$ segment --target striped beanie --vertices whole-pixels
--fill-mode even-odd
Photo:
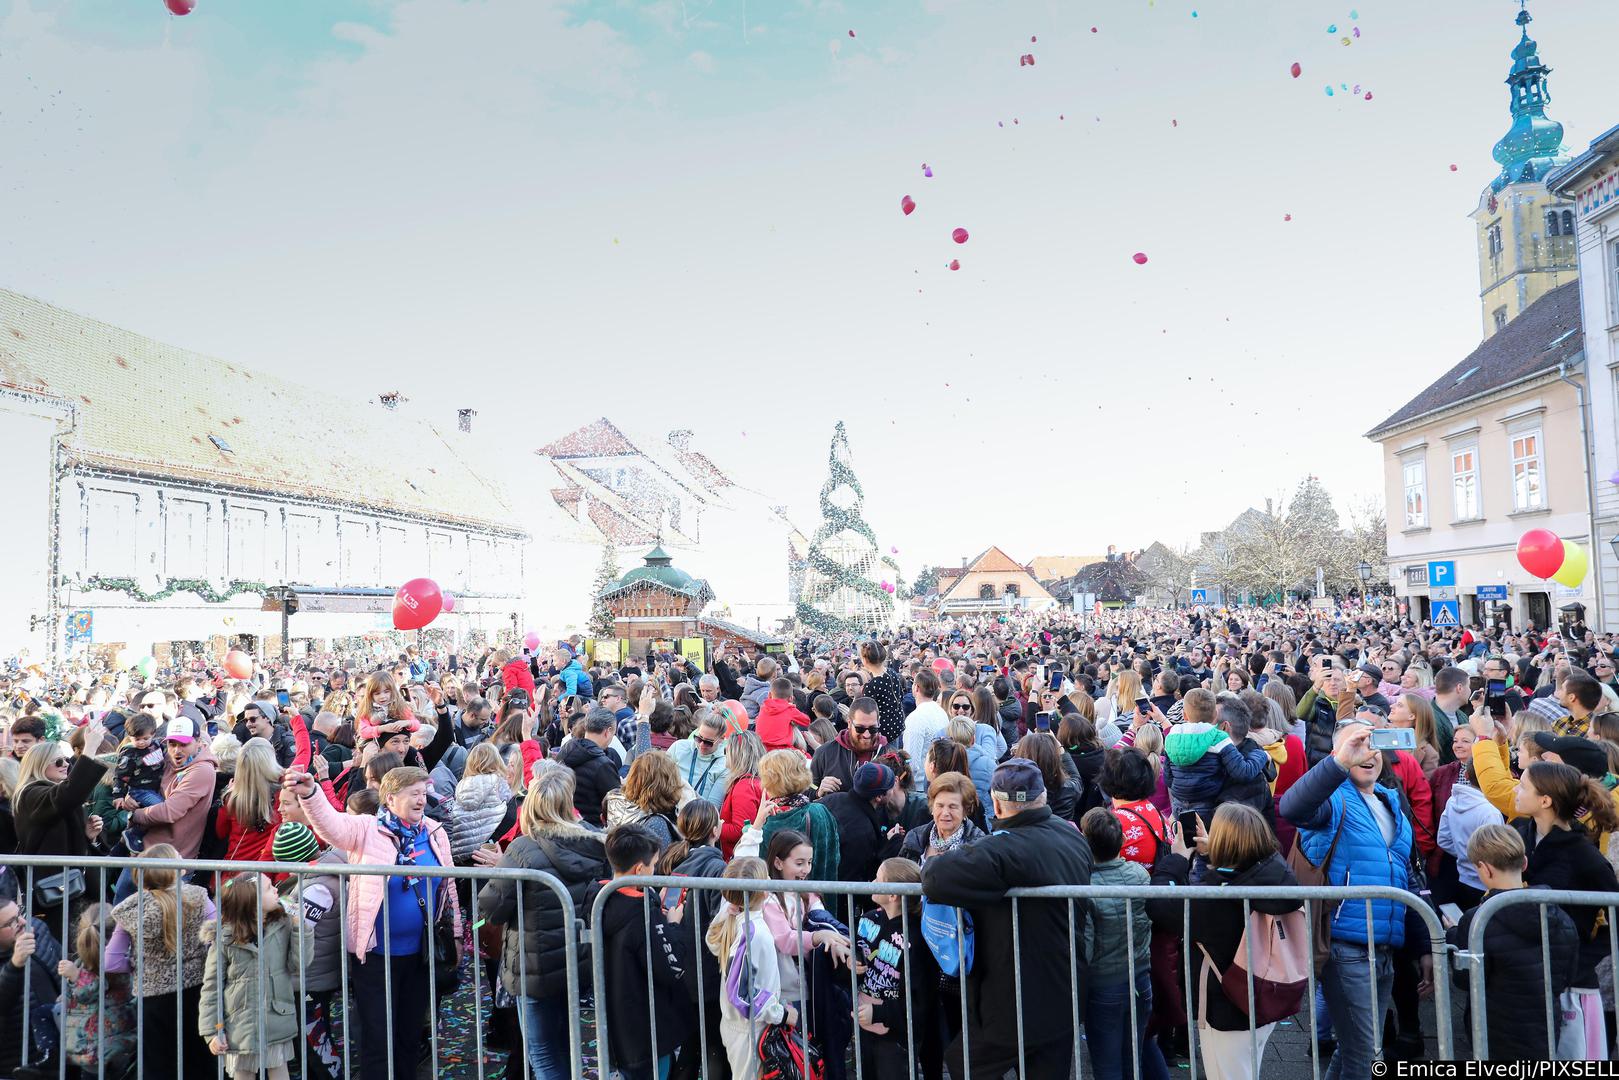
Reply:
[[[293,863],[303,863],[312,860],[319,852],[319,842],[310,827],[300,822],[284,821],[275,829],[272,845],[272,857],[274,862]]]

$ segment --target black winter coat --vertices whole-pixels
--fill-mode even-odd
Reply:
[[[1550,1060],[1546,1037],[1540,922],[1536,904],[1522,903],[1505,907],[1493,915],[1484,932],[1484,969],[1490,1060]],[[1580,945],[1575,925],[1564,908],[1547,905],[1546,914],[1553,996],[1569,989]],[[1459,924],[1447,931],[1447,942],[1465,951],[1477,908],[1467,910]],[[1469,988],[1468,969],[1459,966],[1454,976],[1455,985],[1465,994]],[[1561,1020],[1554,1006],[1554,1023]]]
[[[1021,970],[1026,1043],[1073,1042],[1072,993],[1083,994],[1088,963],[1082,954],[1089,903],[1082,901],[1073,903],[1075,925],[1070,927],[1065,900],[1019,900],[1019,963],[1013,964],[1012,904],[1006,900],[1006,891],[1013,887],[1089,884],[1094,861],[1087,841],[1073,825],[1054,817],[1049,807],[1037,807],[996,822],[996,833],[958,849],[929,858],[923,867],[923,887],[929,900],[967,908],[975,923],[975,963],[967,978],[972,1044],[1015,1050],[1018,1027],[1010,1021],[1009,1007],[1017,992],[1015,973]],[[1070,964],[1078,974],[1079,988],[1070,984]],[[1071,942],[1081,942],[1081,955],[1072,955]]]
[[[898,854],[902,837],[889,838],[885,835],[893,823],[886,812],[875,807],[870,799],[864,799],[848,791],[839,791],[823,797],[819,802],[830,813],[837,825],[839,837],[839,858],[838,881],[868,883],[874,880],[878,864],[885,858]],[[839,917],[847,922],[848,911],[842,910]]]
[[[606,750],[585,738],[570,740],[563,748],[560,761],[574,771],[576,784],[574,806],[589,825],[602,825],[602,803],[607,793],[621,786],[620,766],[616,753]]]
[[[488,881],[477,896],[483,919],[503,927],[501,967],[502,984],[514,995],[548,999],[566,996],[566,955],[562,907],[554,890],[538,884],[523,882],[520,900],[516,882],[505,878]],[[573,902],[575,917],[583,921],[587,896],[596,884],[610,876],[601,837],[571,833],[546,838],[543,843],[521,834],[514,838],[498,865],[542,871],[560,879]],[[588,981],[589,964],[581,960],[581,981]],[[518,903],[522,904],[523,924],[519,934],[517,915]]]
[[[691,935],[668,923],[657,897],[643,898],[640,890],[618,889],[605,901],[595,932],[596,947],[602,951],[606,986],[596,988],[598,1002],[606,1002],[611,1063],[619,1068],[651,1065],[654,1059],[673,1053],[688,1037],[691,992],[685,984],[695,979]],[[657,1046],[652,1046],[648,1013],[657,1015]],[[651,1003],[648,999],[648,956],[651,960]],[[598,889],[592,889],[583,906],[588,910]]]
[[[685,896],[687,915],[672,932],[690,940],[702,967],[702,991],[706,999],[705,1010],[718,1010],[723,981],[718,960],[706,946],[702,939],[724,900],[719,889],[690,889]],[[692,848],[685,859],[673,869],[675,876],[712,879],[721,878],[726,864],[723,855],[717,847],[706,845]],[[694,978],[689,987],[695,1002],[698,987]]]
[[[1619,892],[1619,885],[1613,869],[1592,838],[1578,822],[1567,829],[1552,828],[1537,844],[1533,819],[1519,818],[1510,823],[1519,833],[1528,852],[1528,863],[1524,878],[1526,884],[1557,890]],[[1589,906],[1571,906],[1563,909],[1571,918],[1580,942],[1579,957],[1570,986],[1585,989],[1596,988],[1596,965],[1610,952],[1607,934],[1596,935],[1596,921],[1602,909]]]
[[[1000,729],[1008,747],[1014,745],[1022,736],[1023,707],[1014,696],[1000,703],[998,711]]]
[[[90,842],[86,834],[86,803],[108,767],[87,754],[75,758],[66,778],[60,784],[37,779],[17,791],[12,802],[19,854],[83,857],[90,853]],[[55,871],[36,871],[36,876],[45,876]]]
[[[34,1033],[45,1031],[48,1038],[54,1026],[45,1013],[58,1002],[62,981],[56,967],[65,954],[47,924],[37,917],[29,921],[35,937],[35,951],[26,966],[20,969],[11,963],[11,951],[9,947],[0,956],[0,1013],[7,1021],[0,1025],[0,1076],[11,1077],[20,1064],[24,1030]],[[39,1039],[31,1039],[29,1061],[36,1064],[43,1055]],[[26,973],[31,1007],[25,1010],[23,991]],[[31,1018],[24,1021],[25,1011]]]
[[[1205,974],[1209,1027],[1219,1031],[1247,1031],[1249,1015],[1231,1002],[1220,985],[1218,972],[1226,970],[1233,963],[1246,928],[1240,900],[1225,901],[1190,901],[1191,959],[1194,971],[1204,971],[1201,946],[1209,952],[1216,969]],[[1297,880],[1279,854],[1273,854],[1242,871],[1211,870],[1196,884],[1253,886],[1298,885]],[[1185,931],[1183,905],[1189,902],[1167,899],[1148,900],[1148,911],[1156,931],[1181,940]],[[1189,859],[1181,855],[1166,851],[1153,875],[1153,885],[1188,885]],[[1300,900],[1253,900],[1251,910],[1276,916],[1301,908]],[[1194,994],[1190,1015],[1196,1016],[1198,994]]]

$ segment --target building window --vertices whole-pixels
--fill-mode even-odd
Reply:
[[[1514,510],[1519,511],[1540,509],[1545,507],[1545,497],[1542,479],[1541,444],[1541,431],[1535,430],[1520,433],[1511,437],[1511,451]]]
[[[164,565],[166,576],[175,579],[207,578],[208,574],[207,547],[209,528],[209,504],[197,500],[168,499],[165,506],[164,549]]]
[[[1418,528],[1427,526],[1426,490],[1425,483],[1425,465],[1422,458],[1406,461],[1403,465],[1403,474],[1405,521],[1406,528]]]
[[[1016,599],[1020,597],[1020,590],[1018,585],[1014,583],[1005,584],[1004,591],[1004,597]]]
[[[268,516],[264,510],[238,507],[233,505],[229,511],[228,575],[233,579],[254,582],[265,582],[268,578],[267,564]]]
[[[1504,251],[1501,223],[1497,221],[1490,224],[1487,229],[1487,238],[1488,254],[1492,261],[1499,259]]]
[[[1562,225],[1562,231],[1564,235],[1569,236],[1575,235],[1575,230],[1573,212],[1570,210],[1564,210],[1561,215]]]
[[[1498,332],[1504,328],[1508,321],[1508,309],[1505,305],[1494,310],[1492,314],[1494,329]]]
[[[1459,521],[1474,520],[1480,517],[1478,490],[1477,447],[1471,446],[1452,451],[1453,494],[1455,519]]]
[[[312,515],[288,514],[286,520],[286,541],[285,576],[288,583],[314,584],[318,578],[325,585],[323,560],[321,519]]]
[[[1546,214],[1546,230],[1548,237],[1555,237],[1561,235],[1560,218],[1559,213],[1555,210],[1549,210]]]
[[[989,584],[980,585],[979,592],[979,600],[993,600],[995,597],[994,586]]]
[[[115,577],[131,576],[135,573],[137,497],[134,493],[91,489],[86,494],[84,527],[85,549],[85,569],[88,574]]]
[[[1610,325],[1619,325],[1619,240],[1613,240],[1610,245]]]

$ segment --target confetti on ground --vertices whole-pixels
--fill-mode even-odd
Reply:
[[[1290,72],[1293,78],[1299,78],[1302,73],[1301,63],[1295,62],[1291,65]]]
[[[1145,265],[1148,261],[1148,256],[1142,252],[1137,252],[1132,257],[1134,262],[1139,265]]]
[[[916,205],[911,196],[907,195],[902,198],[900,206],[904,215],[908,216],[915,210]]]
[[[955,243],[959,244],[963,244],[968,240],[969,236],[968,232],[965,228],[957,227],[952,232],[951,236]]]

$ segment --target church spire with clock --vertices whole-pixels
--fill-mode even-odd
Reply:
[[[1510,90],[1511,127],[1494,146],[1493,157],[1502,169],[1483,191],[1472,217],[1477,227],[1484,337],[1493,335],[1542,296],[1577,276],[1572,205],[1549,195],[1543,179],[1555,167],[1567,161],[1561,124],[1545,115],[1550,98],[1548,79],[1551,69],[1542,63],[1536,42],[1528,36],[1527,28],[1532,19],[1523,0],[1519,0],[1520,40],[1512,51],[1512,62],[1506,82]]]

